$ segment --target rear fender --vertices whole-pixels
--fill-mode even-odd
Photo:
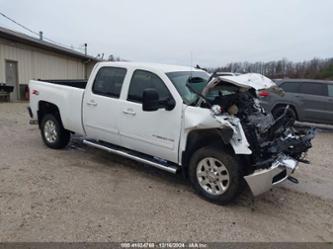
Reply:
[[[56,117],[58,118],[62,125],[63,125],[61,116],[60,109],[55,104],[44,101],[39,101],[38,105],[38,109],[37,113],[38,117],[38,123],[40,128],[43,117],[47,114],[52,114]]]

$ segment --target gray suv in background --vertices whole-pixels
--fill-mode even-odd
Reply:
[[[259,93],[262,104],[267,112],[271,112],[275,118],[281,115],[284,111],[287,105],[291,106],[288,110],[289,114],[295,117],[296,120],[303,122],[311,122],[318,123],[333,124],[333,81],[306,80],[296,79],[298,80],[290,79],[286,79],[284,80],[276,80],[277,85],[285,91],[285,95],[281,96],[273,92],[267,91],[263,91]]]

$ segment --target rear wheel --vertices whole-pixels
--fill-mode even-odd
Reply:
[[[70,132],[64,129],[63,125],[62,125],[60,120],[55,115],[51,114],[48,114],[43,117],[41,124],[41,133],[43,141],[47,146],[53,149],[60,149],[65,148],[68,144],[70,140]]]
[[[199,195],[212,202],[220,204],[226,204],[235,199],[241,190],[242,174],[241,167],[238,161],[232,155],[220,148],[209,146],[198,150],[193,156],[190,161],[189,168],[189,176],[193,187]]]

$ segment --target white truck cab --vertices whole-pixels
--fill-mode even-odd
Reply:
[[[172,173],[183,172],[190,180],[195,190],[209,201],[225,204],[234,199],[240,191],[243,179],[247,182],[254,195],[258,195],[268,190],[273,186],[291,177],[299,161],[304,161],[303,155],[311,146],[311,140],[315,134],[313,130],[298,132],[285,114],[275,120],[261,108],[256,95],[256,91],[277,86],[270,80],[259,74],[247,74],[236,76],[215,76],[197,68],[179,66],[124,62],[102,62],[95,66],[88,82],[76,80],[30,81],[30,115],[33,121],[38,123],[44,143],[49,147],[55,149],[64,148],[69,142],[72,133],[82,135],[86,144],[154,166]]]

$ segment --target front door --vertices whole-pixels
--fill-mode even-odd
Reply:
[[[6,84],[14,86],[14,90],[12,94],[11,95],[11,100],[19,100],[20,98],[19,88],[18,75],[18,64],[16,61],[12,61],[6,60],[5,65],[5,76]]]
[[[156,89],[159,95],[160,100],[169,98],[173,98],[164,81],[158,76],[151,72],[143,70],[136,70],[133,74],[129,87],[127,99],[122,100],[121,111],[119,119],[119,125],[121,141],[123,146],[124,147],[170,161],[174,162],[178,162],[178,146],[180,137],[182,105],[178,104],[174,109],[169,111],[163,108],[152,112],[145,112],[142,108],[142,98],[144,89],[152,88]]]
[[[121,107],[119,100],[123,83],[126,75],[127,70],[125,68],[109,67],[102,67],[97,74],[93,83],[91,89],[87,89],[83,101],[83,121],[85,130],[88,137],[118,145],[119,145],[119,138],[118,119]]]

